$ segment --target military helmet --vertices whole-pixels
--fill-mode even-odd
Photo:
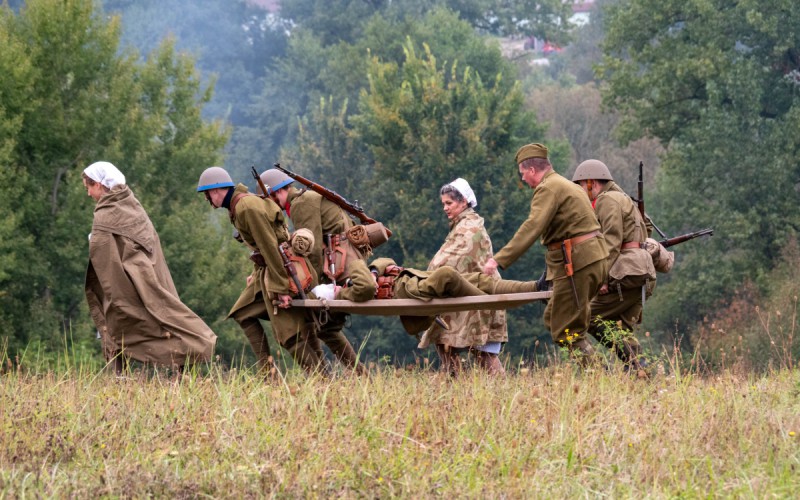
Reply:
[[[267,195],[273,195],[280,189],[287,186],[293,182],[293,179],[283,172],[276,169],[269,169],[260,174],[261,181],[266,185],[268,191]]]
[[[199,179],[197,190],[197,192],[201,192],[217,188],[229,187],[233,187],[234,184],[231,177],[226,170],[221,167],[215,166],[203,171]]]
[[[603,180],[612,181],[613,179],[607,166],[601,161],[593,159],[588,159],[579,164],[572,178],[572,182],[577,182],[590,179],[597,180]]]

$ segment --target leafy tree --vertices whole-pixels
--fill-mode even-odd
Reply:
[[[274,119],[258,122],[259,115],[250,111],[258,102],[262,81],[271,81],[279,77],[278,58],[286,54],[290,25],[288,21],[269,13],[245,0],[205,0],[190,2],[179,0],[156,1],[152,0],[104,0],[105,9],[119,14],[123,22],[123,42],[134,46],[144,53],[152,51],[166,38],[173,39],[177,49],[193,54],[204,82],[214,84],[215,92],[203,110],[204,117],[226,120],[232,127],[232,137],[226,148],[226,164],[229,169],[244,176],[252,163],[276,160],[278,148],[284,139],[285,122],[276,123]],[[276,108],[273,117],[284,114],[280,99],[271,99],[263,105]],[[293,111],[289,115],[291,125],[298,114]]]
[[[674,234],[697,226],[714,226],[716,235],[708,241],[688,243],[677,250],[681,258],[676,269],[682,279],[669,282],[655,297],[662,327],[672,329],[676,317],[690,322],[702,319],[704,313],[730,294],[747,276],[759,282],[778,257],[780,248],[797,235],[800,217],[797,184],[800,168],[797,162],[800,138],[796,133],[800,119],[800,21],[800,4],[791,0],[691,0],[685,1],[623,0],[609,9],[602,76],[607,80],[606,104],[627,116],[620,130],[625,139],[653,135],[669,146],[663,161],[658,193],[664,210],[662,228]]]
[[[400,2],[388,0],[296,0],[282,4],[281,15],[292,20],[298,25],[310,30],[318,36],[325,46],[341,42],[354,43],[363,36],[364,21],[377,14],[394,21],[401,21],[405,19],[423,19],[429,12],[443,8],[457,12],[460,18],[484,33],[504,36],[519,35],[533,35],[561,44],[568,40],[568,19],[571,14],[571,3],[558,0],[524,0],[512,2],[500,2],[496,0],[407,0]]]
[[[601,98],[600,91],[594,83],[565,87],[550,85],[535,89],[527,97],[528,107],[535,111],[537,118],[548,124],[547,139],[562,140],[569,144],[571,151],[569,168],[566,172],[571,176],[579,162],[592,158],[600,159],[607,164],[616,182],[630,194],[635,195],[637,186],[639,161],[643,161],[645,166],[645,187],[648,191],[654,187],[656,177],[660,164],[660,155],[664,152],[657,140],[652,138],[643,138],[630,143],[625,148],[621,147],[613,134],[615,128],[620,119],[619,115],[601,110]]]
[[[317,0],[298,0],[282,4],[280,15],[290,20],[294,26],[286,54],[277,64],[276,71],[268,75],[258,97],[253,100],[247,126],[237,128],[229,149],[232,153],[229,161],[234,164],[259,164],[267,166],[276,161],[279,147],[291,148],[297,139],[298,121],[313,112],[308,108],[317,106],[321,99],[333,97],[337,107],[346,101],[348,115],[355,111],[361,89],[366,86],[365,51],[388,60],[401,61],[403,56],[402,46],[407,36],[425,40],[441,61],[465,60],[461,51],[474,53],[478,44],[484,47],[484,55],[489,53],[485,40],[473,36],[475,31],[498,34],[531,33],[564,44],[568,39],[570,5],[559,0],[532,1],[505,3],[492,0],[413,0],[401,2],[352,0],[321,1]],[[498,58],[474,55],[467,64],[482,74],[495,74],[500,68],[484,68],[481,63],[498,64]],[[453,21],[444,18],[444,11],[452,12],[470,26],[470,30],[452,30],[447,25]],[[459,46],[456,39],[448,40],[453,35],[470,46]],[[435,20],[445,22],[442,26],[434,25]]]
[[[227,131],[218,123],[205,123],[199,113],[212,94],[210,88],[202,89],[190,58],[177,55],[171,42],[164,43],[142,63],[137,53],[119,48],[119,20],[103,16],[89,0],[30,0],[18,14],[7,8],[0,10],[0,39],[5,49],[0,54],[0,157],[3,161],[0,189],[4,216],[0,231],[14,231],[13,236],[1,240],[12,249],[0,261],[2,335],[10,340],[13,351],[38,340],[53,344],[67,327],[78,340],[93,338],[82,289],[93,205],[81,183],[80,173],[87,164],[102,159],[117,164],[154,221],[181,296],[213,325],[224,316],[239,290],[235,287],[213,287],[242,272],[229,256],[241,252],[217,217],[209,218],[208,210],[193,189],[200,170],[219,161]]]
[[[358,197],[370,215],[386,223],[395,234],[378,252],[382,256],[390,256],[406,266],[425,268],[447,234],[447,224],[441,210],[438,193],[440,186],[460,176],[469,180],[480,201],[479,209],[498,248],[511,237],[527,214],[531,191],[519,189],[513,166],[513,155],[519,145],[543,136],[544,130],[523,108],[523,98],[510,65],[502,59],[498,47],[486,44],[467,24],[448,11],[436,11],[415,25],[394,25],[381,18],[373,18],[366,30],[370,34],[358,44],[382,50],[363,50],[369,86],[360,92],[357,113],[347,114],[352,105],[346,98],[320,98],[312,114],[302,118],[297,148],[284,148],[284,158],[297,165],[296,169],[352,198]],[[355,317],[356,332],[349,333],[359,341],[371,331],[367,353],[413,353],[414,342],[399,328],[399,322]],[[509,351],[518,354],[529,353],[537,337],[549,338],[540,322],[541,310],[536,305],[513,311],[508,317],[516,332],[526,332],[512,337]],[[534,251],[503,276],[531,280],[544,267],[542,253]],[[381,44],[373,40],[396,40],[405,32],[404,43],[395,48],[396,42]],[[555,142],[556,159],[563,160],[566,148]]]

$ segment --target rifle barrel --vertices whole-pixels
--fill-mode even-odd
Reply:
[[[666,248],[701,236],[708,235],[713,235],[713,228],[709,228],[701,230],[695,232],[689,233],[671,238],[667,238],[660,241],[659,243]]]

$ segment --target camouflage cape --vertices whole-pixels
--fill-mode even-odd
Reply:
[[[454,267],[459,273],[480,272],[488,259],[492,257],[492,243],[484,227],[484,219],[471,208],[467,208],[450,222],[450,231],[443,244],[426,268],[430,271],[446,266]],[[431,343],[442,344],[457,348],[484,345],[488,342],[507,342],[508,337],[504,310],[494,311],[471,311],[442,313],[441,317],[449,324],[450,329],[446,330],[435,324],[425,332],[419,345],[420,349],[426,347]],[[497,280],[500,275],[496,273]]]

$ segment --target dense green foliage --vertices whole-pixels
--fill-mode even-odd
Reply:
[[[382,256],[389,256],[404,265],[424,269],[441,244],[448,230],[438,194],[439,187],[459,177],[467,178],[479,198],[479,208],[497,248],[510,239],[528,212],[531,191],[520,188],[513,166],[513,154],[520,145],[543,135],[544,128],[524,109],[523,98],[512,66],[501,57],[498,47],[477,36],[473,28],[448,10],[434,10],[416,23],[393,24],[380,17],[373,17],[364,28],[365,34],[354,47],[341,44],[319,61],[328,61],[326,68],[364,67],[362,79],[349,78],[362,87],[357,97],[347,91],[334,89],[328,98],[321,97],[311,113],[302,119],[296,147],[284,148],[283,159],[299,171],[342,193],[355,193],[370,214],[395,231],[391,240],[377,251]],[[541,311],[533,306],[509,314],[515,331],[525,331],[511,341],[515,348],[530,348],[538,336],[549,337],[539,320]],[[505,275],[529,280],[545,269],[541,251],[532,251]],[[383,335],[404,336],[398,324],[358,320],[358,326],[363,329],[365,323]],[[380,352],[400,340],[372,339],[367,353]],[[555,159],[563,159],[563,148],[553,143]],[[356,98],[357,108],[348,104]]]
[[[663,208],[662,228],[674,234],[695,227],[715,227],[715,237],[704,243],[693,243],[679,249],[682,280],[660,287],[652,309],[666,327],[678,317],[691,321],[701,320],[721,299],[730,295],[747,276],[764,287],[763,277],[779,255],[781,247],[797,236],[800,213],[798,193],[800,137],[797,133],[800,120],[800,4],[792,0],[752,0],[733,2],[726,0],[622,0],[610,8],[605,43],[606,57],[600,69],[607,84],[606,103],[628,118],[621,131],[627,139],[652,134],[667,147],[657,191]]]
[[[667,0],[598,0],[590,24],[574,30],[566,21],[570,4],[558,0],[509,2],[491,0],[377,1],[287,0],[276,16],[243,1],[34,0],[10,3],[0,12],[0,331],[15,350],[41,341],[51,350],[65,334],[93,347],[82,287],[92,203],[80,184],[79,171],[91,161],[106,159],[119,165],[156,225],[181,296],[219,335],[218,349],[227,363],[243,349],[243,338],[234,322],[224,319],[250,268],[244,250],[233,242],[223,211],[212,212],[192,190],[199,171],[212,164],[226,165],[237,181],[249,182],[250,164],[265,170],[276,160],[360,203],[395,234],[376,254],[423,269],[448,232],[436,191],[455,177],[465,177],[475,190],[495,248],[504,245],[527,214],[530,192],[517,182],[511,158],[518,145],[538,139],[551,145],[556,170],[569,174],[577,162],[592,156],[604,159],[625,189],[633,192],[637,160],[645,159],[648,210],[669,236],[706,226],[715,228],[715,237],[677,246],[678,264],[660,283],[645,312],[645,326],[663,343],[727,305],[773,295],[776,260],[798,231],[798,143],[800,71],[800,7],[790,0]],[[346,334],[359,345],[366,338],[365,356],[425,356],[392,318],[356,317]],[[494,36],[535,36],[567,46],[544,66],[529,65],[530,56],[504,59]],[[541,304],[509,312],[511,355],[530,354],[536,340],[549,338],[540,320]],[[539,275],[544,265],[538,246],[503,275],[525,280]],[[611,140],[613,131],[630,145],[623,148]],[[603,93],[606,113],[602,115],[598,90]],[[603,63],[592,68],[603,48]]]
[[[0,324],[13,349],[24,348],[34,341],[43,341],[52,348],[66,331],[78,340],[93,338],[82,290],[93,204],[82,185],[79,173],[92,161],[107,160],[119,165],[159,231],[175,281],[186,302],[211,323],[222,317],[239,290],[220,288],[225,273],[239,268],[223,257],[221,265],[211,265],[227,253],[240,251],[230,243],[230,233],[210,220],[207,207],[192,190],[199,170],[218,161],[227,135],[221,124],[202,121],[200,107],[208,100],[211,90],[201,88],[191,59],[177,54],[168,39],[141,62],[137,53],[119,49],[119,20],[102,16],[90,1],[37,0],[28,2],[18,15],[7,9],[0,10],[0,36],[4,48],[0,53],[0,153],[3,167],[0,182],[3,215],[0,227],[4,249],[0,265]]]

